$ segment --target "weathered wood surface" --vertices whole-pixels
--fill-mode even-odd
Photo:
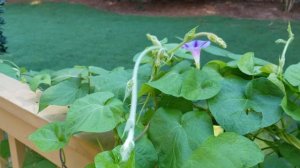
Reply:
[[[16,152],[22,151],[22,144],[23,144],[40,154],[58,166],[60,166],[59,153],[58,151],[47,153],[41,151],[35,147],[33,143],[28,140],[28,136],[38,128],[52,121],[63,120],[67,111],[66,107],[50,106],[38,114],[38,106],[39,94],[31,91],[26,83],[24,84],[14,79],[8,77],[0,73],[0,128],[9,134],[10,142],[15,142],[15,144],[10,144]],[[70,168],[83,168],[87,164],[92,162],[95,155],[100,152],[100,148],[96,144],[94,136],[100,139],[104,146],[109,148],[113,143],[113,137],[111,133],[94,135],[81,135],[73,137],[70,141],[69,145],[64,149],[67,159],[67,166]],[[18,168],[22,165],[17,161],[13,158],[23,159],[22,153],[17,155],[19,156],[12,157],[14,166],[14,168]]]

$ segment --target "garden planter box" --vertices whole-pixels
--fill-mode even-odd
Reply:
[[[21,168],[23,163],[25,146],[27,146],[58,166],[61,166],[61,163],[58,151],[47,153],[40,151],[32,142],[28,140],[28,136],[37,129],[50,122],[64,119],[67,109],[66,107],[50,106],[38,114],[38,104],[39,98],[38,94],[31,91],[27,84],[24,84],[16,80],[6,76],[0,73],[0,134],[2,134],[2,130],[8,134],[10,146],[12,163],[14,168]],[[97,153],[101,152],[95,141],[96,137],[101,138],[103,146],[108,148],[113,145],[113,137],[111,133],[104,134],[91,134],[79,135],[72,138],[68,146],[64,149],[67,160],[66,167],[75,168],[80,168],[84,167],[89,163],[93,162],[94,157]]]

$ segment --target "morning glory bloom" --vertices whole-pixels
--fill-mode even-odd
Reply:
[[[184,44],[182,47],[184,49],[191,52],[193,57],[195,61],[196,68],[199,69],[200,69],[200,61],[201,49],[204,48],[208,47],[210,45],[210,41],[195,40]]]

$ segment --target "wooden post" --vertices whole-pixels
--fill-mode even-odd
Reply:
[[[13,137],[9,135],[8,137],[10,149],[11,154],[12,164],[13,168],[22,168],[23,162],[24,162],[25,154],[25,145],[23,144]]]

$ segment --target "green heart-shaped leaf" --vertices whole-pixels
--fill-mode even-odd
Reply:
[[[50,86],[51,84],[51,76],[48,74],[41,74],[34,76],[32,80],[31,80],[29,84],[31,89],[31,90],[35,91],[41,84],[45,84]]]
[[[116,97],[122,99],[124,98],[124,95],[127,84],[131,77],[131,72],[123,69],[116,69],[104,75],[102,75],[91,77],[91,85],[95,90],[95,92],[100,92],[109,91],[115,94]]]
[[[283,94],[278,87],[266,78],[260,78],[249,81],[236,77],[231,76],[226,78],[222,83],[222,89],[218,95],[213,98],[209,100],[209,107],[213,115],[219,124],[227,131],[231,131],[236,132],[243,135],[257,130],[261,128],[269,126],[277,122],[281,118],[282,112],[280,105],[281,99],[282,101]]]
[[[91,132],[104,132],[109,131],[115,128],[117,124],[118,124],[123,120],[124,111],[123,104],[120,100],[115,98],[113,93],[109,92],[96,92],[98,93],[91,94],[84,97],[75,101],[71,106],[69,112],[68,110],[66,121],[73,134],[80,131]]]
[[[254,59],[254,53],[247,53],[245,54],[238,60],[237,65],[240,70],[244,73],[248,75],[255,75],[261,73],[256,69]]]
[[[130,157],[128,161],[125,162],[121,161],[120,150],[121,146],[117,146],[111,151],[105,151],[98,154],[95,158],[95,167],[98,168],[135,168],[135,163],[134,152],[132,152]]]
[[[300,121],[300,93],[296,93],[287,88],[286,90],[286,94],[281,103],[281,105],[285,113],[292,117],[294,120],[299,121]]]
[[[284,143],[280,145],[279,148],[280,153],[284,158],[295,166],[298,167],[300,166],[300,159],[299,161],[300,155],[300,150],[293,146],[289,144],[285,143]]]
[[[192,101],[209,99],[214,96],[219,92],[221,87],[220,84],[221,77],[218,73],[210,68],[203,68],[202,70],[198,70],[193,68],[190,68],[189,64],[185,62],[181,62],[173,68],[161,78],[155,81],[147,83],[152,87],[155,88],[166,94],[171,95],[177,97],[184,97],[184,98]]]
[[[135,149],[135,163],[136,161],[135,167],[138,168],[152,168],[156,165],[158,158],[156,151],[151,141],[146,137],[145,137],[137,141]]]
[[[52,81],[53,84],[57,84],[65,80],[72,78],[80,78],[80,77],[82,73],[86,73],[87,71],[88,70],[84,67],[76,67],[72,68],[68,68],[53,72],[51,75]]]
[[[291,165],[286,159],[282,157],[278,157],[277,154],[270,154],[272,155],[267,155],[265,158],[263,165],[264,168],[293,168],[295,167]],[[253,167],[255,168],[259,168],[258,165],[257,167]]]
[[[178,110],[173,109],[169,109],[159,108],[155,113],[151,121],[149,131],[149,135],[151,140],[156,148],[159,156],[159,168],[181,168],[183,164],[188,158],[192,152],[196,148],[209,137],[213,135],[213,128],[211,119],[207,113],[198,111],[194,111],[183,114]]]
[[[31,140],[39,149],[43,151],[48,152],[54,151],[64,147],[68,142],[71,136],[65,129],[65,123],[61,122],[54,122],[40,128],[34,132],[34,133],[29,136],[29,140]]]
[[[46,89],[42,94],[39,105],[39,111],[40,111],[45,108],[49,105],[59,105],[63,106],[72,104],[76,99],[84,96],[88,94],[89,88],[87,84],[81,84],[81,83],[80,79],[75,78],[71,78]]]
[[[6,64],[0,62],[0,73],[2,73],[6,75],[15,79],[19,78],[18,77],[18,71],[12,67]]]
[[[291,65],[286,69],[286,70],[284,74],[284,77],[291,85],[295,86],[299,86],[300,84],[300,74],[299,76],[300,68],[300,63],[297,64]]]
[[[264,155],[261,151],[256,144],[244,137],[233,133],[224,133],[216,137],[211,137],[204,142],[199,148],[194,151],[192,155],[187,162],[182,168],[248,168],[252,167],[256,165],[264,160]]]

